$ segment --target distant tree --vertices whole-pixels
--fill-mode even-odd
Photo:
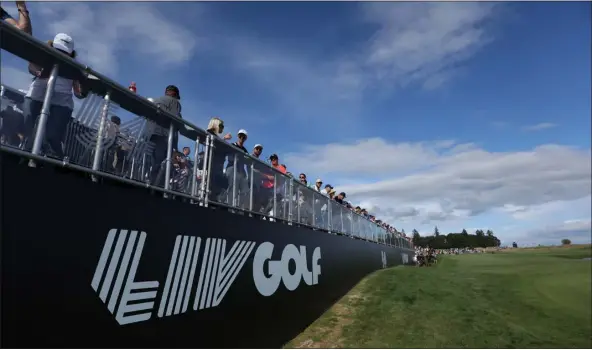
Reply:
[[[417,230],[413,230],[413,242],[415,246],[424,247],[428,246],[437,249],[462,248],[467,247],[475,248],[498,247],[501,245],[501,241],[495,236],[487,236],[484,232],[484,230],[478,230],[482,236],[475,234],[469,234],[466,230],[462,230],[462,233],[449,233],[441,236],[436,226],[434,229],[434,235],[426,236],[420,236]]]
[[[571,243],[572,242],[568,239],[562,239],[561,241],[562,245],[570,245]]]
[[[483,231],[484,230],[479,229],[475,231],[475,235],[479,237],[483,237],[485,235]]]
[[[518,244],[515,242],[513,242],[512,247],[514,248],[518,248]]]
[[[493,235],[494,235],[492,230],[487,230],[486,234],[488,235],[486,236],[493,237]]]
[[[417,246],[421,245],[421,237],[419,233],[415,228],[412,232],[412,238],[413,244]]]

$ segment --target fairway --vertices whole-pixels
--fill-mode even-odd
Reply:
[[[590,245],[567,248],[517,249],[499,253],[452,256],[444,256],[436,267],[427,268],[399,267],[383,270],[368,276],[346,296],[287,346],[301,348],[353,347],[360,348],[592,348],[592,289],[591,285],[592,261],[582,259],[592,256]]]

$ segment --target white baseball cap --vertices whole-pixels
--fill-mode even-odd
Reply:
[[[60,50],[70,54],[74,51],[74,42],[72,38],[68,35],[64,33],[59,33],[54,37],[53,42],[53,47]]]
[[[253,147],[256,148],[262,148],[264,147],[260,144],[257,144]]]
[[[241,134],[245,134],[243,135],[248,136],[247,131],[243,129],[240,129],[237,134],[237,135]]]

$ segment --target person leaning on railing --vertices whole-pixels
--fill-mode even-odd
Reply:
[[[0,20],[8,23],[15,26],[19,29],[30,35],[32,34],[32,28],[28,10],[24,1],[16,1],[16,5],[19,13],[19,17],[18,22],[0,6]]]
[[[57,76],[51,101],[49,116],[46,126],[45,139],[56,157],[61,159],[64,155],[62,147],[67,127],[72,118],[74,104],[72,93],[79,99],[85,98],[88,92],[83,83],[77,80],[73,80]],[[33,130],[39,118],[47,88],[48,81],[50,74],[50,70],[42,68],[30,61],[29,66],[29,71],[34,77],[32,82],[25,96],[23,107],[24,117],[24,136],[27,139],[25,149],[30,150],[33,144]],[[76,52],[74,49],[74,41],[68,34],[60,33],[55,36],[53,40],[48,41],[48,45],[60,52],[74,59],[76,58]]]

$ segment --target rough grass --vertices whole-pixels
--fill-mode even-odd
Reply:
[[[452,256],[445,256],[437,266],[429,268],[400,267],[379,271],[366,278],[338,303],[300,335],[289,343],[286,347],[307,348],[567,348],[592,348],[592,262],[581,259],[592,256],[591,246],[575,246],[525,250],[515,249],[507,253]]]

